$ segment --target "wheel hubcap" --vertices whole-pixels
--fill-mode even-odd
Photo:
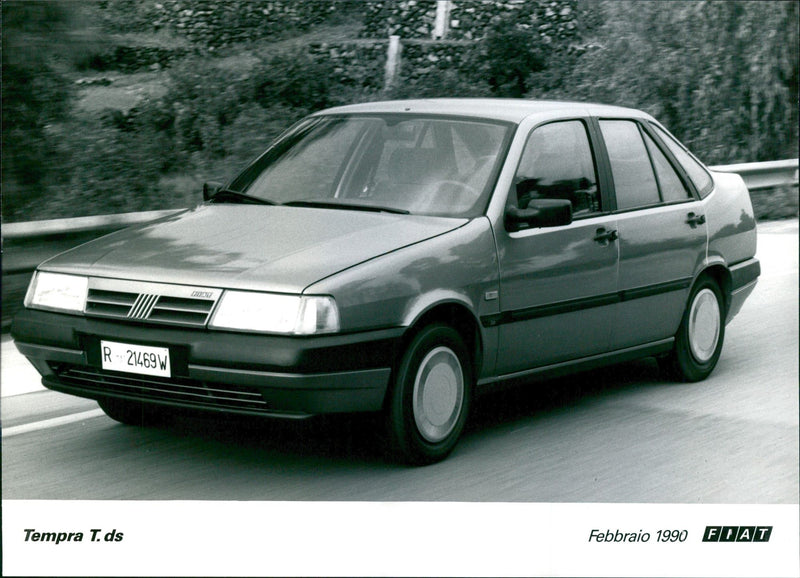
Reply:
[[[427,354],[420,365],[415,381],[413,393],[413,411],[417,429],[425,440],[434,443],[444,440],[453,430],[461,413],[464,399],[464,378],[460,362],[456,354],[449,348],[442,346],[434,349]]]
[[[713,357],[719,338],[721,326],[721,317],[719,304],[716,295],[712,290],[705,288],[696,295],[691,307],[689,321],[689,342],[691,353],[698,362],[705,363]]]

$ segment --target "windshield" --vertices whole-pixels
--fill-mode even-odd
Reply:
[[[392,212],[460,217],[476,216],[483,212],[511,131],[510,125],[492,122],[424,116],[416,117],[388,115],[384,116],[325,116],[312,118],[292,131],[260,158],[229,186],[232,190],[280,204],[385,210]]]

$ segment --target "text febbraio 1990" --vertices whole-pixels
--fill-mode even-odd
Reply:
[[[624,531],[617,529],[592,529],[589,536],[589,542],[606,543],[646,543],[652,540],[659,542],[684,542],[688,537],[688,530],[668,529],[658,530],[654,534],[648,531],[639,530],[637,531]]]

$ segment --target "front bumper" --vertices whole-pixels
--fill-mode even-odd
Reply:
[[[20,352],[27,357],[43,377],[42,384],[51,389],[93,399],[114,398],[133,399],[160,405],[195,408],[228,413],[299,416],[339,412],[377,411],[382,408],[402,330],[395,328],[353,334],[306,337],[290,337],[214,331],[113,322],[63,314],[25,309],[18,314],[12,327],[12,335]],[[172,377],[164,378],[102,370],[99,354],[99,339],[143,345],[168,347],[173,365]]]

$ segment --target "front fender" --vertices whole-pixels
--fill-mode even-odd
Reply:
[[[452,303],[467,308],[476,319],[498,313],[499,301],[491,295],[498,290],[498,269],[495,245],[490,225],[484,216],[449,232],[380,256],[328,278],[308,288],[307,293],[332,295],[338,304],[342,332],[362,331],[384,327],[410,327],[429,310],[439,304]]]

